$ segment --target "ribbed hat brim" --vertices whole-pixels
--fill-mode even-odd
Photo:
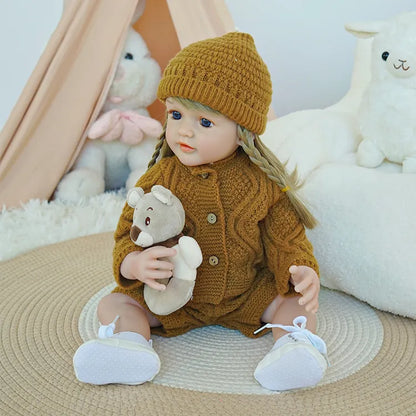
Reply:
[[[220,88],[209,83],[204,83],[197,79],[187,78],[179,78],[175,76],[166,76],[161,80],[159,99],[163,101],[170,97],[180,97],[197,101],[218,111],[232,120],[245,120],[238,122],[249,130],[258,134],[262,134],[265,129],[265,125],[267,121],[267,114],[258,112],[244,102],[235,98],[234,96]]]

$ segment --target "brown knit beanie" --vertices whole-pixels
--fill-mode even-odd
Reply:
[[[251,35],[239,32],[232,32],[220,37],[208,39],[191,44],[179,52],[169,63],[164,72],[158,88],[158,98],[163,102],[169,97],[178,97],[190,99],[211,107],[254,133],[262,134],[265,130],[272,92],[271,79],[267,67],[258,53]]]

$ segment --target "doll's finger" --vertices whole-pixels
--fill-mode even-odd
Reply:
[[[155,280],[151,279],[146,279],[144,282],[145,284],[154,289],[159,291],[163,291],[166,289],[166,285],[159,283]]]
[[[299,304],[302,305],[306,305],[312,301],[316,296],[316,290],[315,290],[312,288],[306,292],[305,293],[301,298],[299,301]]]
[[[289,268],[289,272],[293,275],[297,275],[297,277],[299,277],[303,275],[310,270],[310,268],[305,266],[299,265],[301,266],[295,265],[291,265]]]
[[[300,282],[301,283],[296,284],[294,288],[296,292],[300,293],[304,293],[306,290],[311,284],[311,280],[309,279],[305,279]]]
[[[149,262],[149,269],[160,270],[167,270],[172,271],[174,267],[173,263],[166,261],[156,260]]]
[[[146,278],[155,279],[163,279],[172,277],[173,274],[171,269],[164,270],[156,269],[151,269],[153,270],[148,270],[146,273]]]
[[[158,258],[175,256],[176,255],[176,251],[174,248],[170,248],[161,246],[156,246],[149,249],[148,249],[153,258]]]
[[[289,270],[289,271],[292,275],[297,273],[298,269],[298,266],[294,265],[291,265],[288,270]]]

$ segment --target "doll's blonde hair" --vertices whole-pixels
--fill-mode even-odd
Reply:
[[[274,182],[278,185],[280,189],[286,193],[295,210],[305,227],[312,228],[316,227],[317,221],[300,198],[297,191],[300,186],[296,170],[289,174],[285,166],[261,140],[258,135],[237,124],[237,134],[240,141],[240,145],[252,162],[256,165]],[[157,162],[158,158],[170,157],[174,154],[165,140],[166,122],[162,134],[160,137],[148,166],[149,169]],[[221,113],[209,107],[197,102],[191,100],[178,97],[172,97],[186,108],[204,111],[209,111],[217,114]]]

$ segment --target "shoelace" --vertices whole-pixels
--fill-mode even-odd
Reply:
[[[114,335],[115,324],[119,318],[119,316],[118,314],[111,324],[105,325],[100,324],[100,326],[98,332],[98,337],[102,339],[108,338]]]
[[[109,338],[113,336],[114,334],[115,325],[117,321],[120,317],[118,314],[110,324],[106,325],[102,325],[101,322],[98,332],[98,337],[101,339]],[[152,347],[153,343],[151,339],[148,342],[149,346]]]
[[[298,334],[302,334],[307,337],[312,344],[328,361],[327,356],[327,350],[325,342],[318,336],[309,331],[306,327],[307,318],[304,316],[297,316],[293,321],[293,326],[289,326],[277,324],[272,324],[268,323],[260,328],[253,333],[256,334],[267,328],[280,328],[288,332],[293,334],[293,337],[299,339]]]

